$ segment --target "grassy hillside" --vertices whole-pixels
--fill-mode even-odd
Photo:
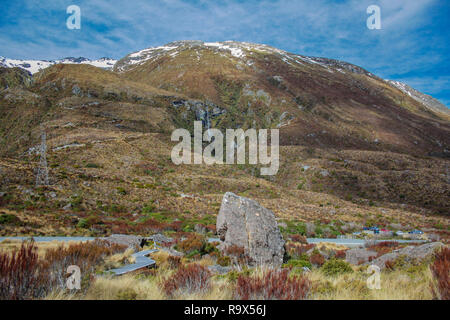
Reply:
[[[336,235],[344,233],[343,226],[353,223],[361,225],[399,225],[432,229],[446,236],[449,226],[448,220],[450,191],[447,151],[449,144],[449,122],[445,115],[434,113],[400,91],[359,67],[328,60],[312,60],[257,46],[242,49],[246,58],[238,58],[225,49],[217,50],[202,46],[187,46],[177,46],[177,53],[165,51],[151,59],[132,64],[128,56],[118,63],[114,72],[85,65],[55,65],[29,78],[22,79],[17,70],[0,73],[1,82],[12,84],[0,91],[0,213],[14,218],[1,220],[0,235],[29,234],[65,235],[70,234],[100,235],[117,232],[147,234],[158,231],[183,233],[193,231],[196,224],[209,225],[211,234],[223,194],[228,191],[252,198],[274,211],[279,219],[288,225],[311,222],[319,227],[320,235]],[[169,158],[174,143],[170,141],[170,132],[179,127],[191,128],[193,120],[199,120],[206,109],[211,115],[211,126],[218,128],[281,128],[280,170],[274,178],[259,176],[259,167],[250,165],[175,166]],[[35,188],[35,171],[39,162],[38,147],[42,128],[47,134],[47,158],[51,185]]]

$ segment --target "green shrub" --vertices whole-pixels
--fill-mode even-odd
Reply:
[[[87,163],[86,166],[86,168],[99,168],[100,166],[98,164],[94,163]]]
[[[350,264],[342,260],[333,259],[329,259],[331,260],[326,261],[324,265],[320,269],[325,275],[330,276],[336,276],[340,274],[351,273],[353,272],[353,270],[350,265]]]
[[[127,191],[122,187],[117,187],[117,192],[121,195],[126,195],[127,193]]]
[[[219,256],[217,260],[217,264],[223,267],[229,266],[231,264],[231,260],[230,257],[226,256]]]
[[[291,259],[286,263],[282,266],[285,267],[299,268],[306,267],[310,269],[312,268],[312,264],[308,260],[307,258],[305,259]]]
[[[88,220],[84,218],[83,218],[79,220],[77,226],[79,228],[88,228],[89,226]]]
[[[219,252],[219,251],[215,245],[211,243],[210,244],[209,242],[205,244],[204,248],[204,252],[205,254],[209,254],[215,252]]]
[[[137,296],[137,293],[131,288],[125,288],[127,289],[122,289],[118,292],[117,297],[118,300],[136,300]]]
[[[0,217],[0,224],[21,225],[21,221],[19,218],[12,214],[1,214]]]
[[[154,211],[156,208],[156,206],[152,204],[149,204],[142,209],[142,214],[148,214],[154,212]]]

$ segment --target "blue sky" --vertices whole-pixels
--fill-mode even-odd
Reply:
[[[54,59],[69,56],[95,58],[106,56],[118,59],[131,52],[152,46],[158,46],[172,41],[192,39],[207,41],[219,41],[232,40],[262,43],[299,54],[339,59],[359,65],[380,77],[402,81],[421,91],[432,95],[450,107],[450,36],[450,1],[444,0],[237,0],[134,0],[127,1],[88,0],[0,1],[0,56],[22,59]],[[66,8],[73,3],[81,8],[81,30],[68,30],[66,26]],[[370,30],[366,27],[367,7],[374,4],[381,8],[381,30]]]

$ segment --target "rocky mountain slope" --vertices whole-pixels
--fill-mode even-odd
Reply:
[[[448,114],[450,113],[450,109],[441,103],[436,99],[430,96],[420,92],[409,86],[399,81],[387,80],[390,84],[396,87],[416,100],[420,102],[434,111]]]
[[[219,117],[213,117],[212,124],[219,127],[277,127],[282,129],[282,143],[288,145],[303,145],[354,148],[363,148],[373,150],[402,150],[409,153],[424,154],[431,152],[448,153],[448,113],[441,115],[384,80],[359,67],[344,62],[322,58],[307,57],[285,52],[268,46],[234,42],[216,43],[206,43],[195,41],[172,42],[162,47],[148,49],[133,53],[118,61],[114,68],[123,78],[186,95],[199,100],[209,101],[227,110]]]
[[[106,57],[95,60],[91,60],[86,58],[80,57],[79,58],[69,57],[61,59],[53,60],[25,60],[11,59],[0,57],[0,66],[8,68],[20,68],[29,72],[32,74],[36,73],[55,64],[86,64],[94,66],[105,69],[112,69],[116,62],[117,61]]]
[[[289,225],[293,221],[312,221],[328,230],[331,222],[386,225],[396,224],[447,230],[450,192],[449,149],[450,118],[447,114],[430,108],[388,82],[357,66],[334,60],[296,55],[263,45],[232,42],[216,43],[185,41],[133,53],[118,61],[112,71],[85,64],[55,64],[32,75],[19,68],[0,68],[0,211],[18,217],[15,223],[0,226],[0,233],[43,234],[98,234],[116,232],[190,231],[196,224],[213,225],[224,193],[228,191],[257,200]],[[194,120],[202,120],[205,126],[220,128],[280,128],[280,172],[274,177],[260,177],[258,166],[248,165],[221,166],[217,165],[176,166],[169,159],[174,143],[170,141],[171,132],[180,126],[191,130]],[[43,130],[47,135],[47,160],[51,186],[35,187],[35,175],[40,160],[39,145]]]

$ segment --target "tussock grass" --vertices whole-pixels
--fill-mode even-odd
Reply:
[[[343,274],[331,277],[324,275],[318,268],[305,275],[312,285],[307,299],[318,300],[428,300],[433,298],[430,288],[432,277],[430,270],[426,267],[415,273],[409,273],[405,270],[385,271],[381,272],[381,290],[369,290],[366,282],[369,276],[365,271],[366,267],[354,267],[355,272],[348,274]],[[168,267],[166,254],[155,254],[153,258],[164,262],[149,275],[143,274],[131,274],[118,277],[110,277],[100,276],[95,279],[85,295],[70,294],[62,292],[54,292],[47,296],[46,299],[77,299],[100,300],[134,299],[139,300],[160,300],[164,299],[183,300],[212,300],[233,299],[237,283],[227,276],[212,276],[210,289],[197,292],[191,292],[184,290],[179,291],[174,295],[169,297],[164,292],[162,285],[167,278],[174,274],[175,270]],[[262,278],[266,273],[268,269],[261,268],[256,268],[248,275],[252,278]],[[207,259],[202,259],[197,263],[208,264]]]
[[[364,272],[362,267],[359,271],[349,274],[339,275],[335,277],[326,277],[319,271],[315,270],[310,273],[309,277],[315,285],[313,290],[312,299],[319,300],[427,300],[432,299],[432,295],[429,286],[431,279],[431,272],[427,269],[417,274],[409,275],[404,271],[382,272],[380,276],[381,286],[381,290],[369,289],[366,284],[366,280],[370,276]]]

